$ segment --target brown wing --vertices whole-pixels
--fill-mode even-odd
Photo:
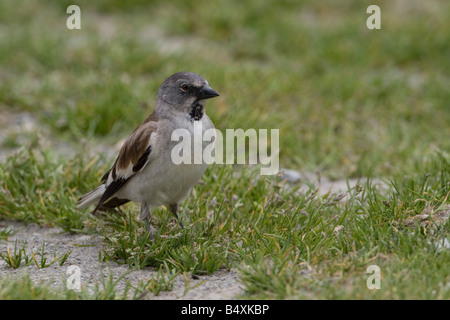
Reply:
[[[93,212],[94,213],[120,190],[135,174],[143,169],[149,162],[152,149],[152,145],[156,142],[157,120],[153,113],[150,117],[134,130],[124,143],[115,162],[110,170],[102,177],[102,182],[106,183],[106,189]]]

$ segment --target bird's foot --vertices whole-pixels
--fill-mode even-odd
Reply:
[[[146,219],[146,227],[149,239],[152,241],[154,240],[153,235],[153,231],[150,225],[149,219]]]

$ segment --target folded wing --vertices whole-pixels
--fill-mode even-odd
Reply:
[[[147,120],[138,127],[133,132],[127,139],[122,147],[116,160],[110,170],[103,176],[102,181],[105,185],[105,190],[102,195],[93,212],[94,213],[102,206],[111,207],[107,205],[109,201],[116,200],[113,196],[135,175],[141,171],[151,160],[152,148],[157,141],[156,135],[157,127],[157,122],[150,116]],[[120,203],[124,203],[129,200],[121,199]]]

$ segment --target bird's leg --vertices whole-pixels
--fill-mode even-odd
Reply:
[[[184,227],[182,223],[177,214],[178,209],[178,205],[177,203],[173,203],[169,205],[169,211],[173,214],[174,214],[177,220],[178,222],[179,220],[179,224],[182,229],[184,229]]]
[[[146,225],[147,231],[149,234],[150,241],[151,240],[153,240],[153,236],[152,231],[150,225],[150,211],[146,202],[142,202],[141,205],[140,219],[146,221]]]

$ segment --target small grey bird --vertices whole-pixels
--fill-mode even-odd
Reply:
[[[92,191],[81,197],[77,203],[77,209],[83,209],[95,203],[93,214],[98,210],[107,211],[131,201],[141,203],[140,219],[147,221],[147,230],[150,231],[150,209],[163,205],[167,206],[169,210],[178,219],[177,211],[179,202],[187,196],[195,183],[197,183],[207,169],[207,164],[176,164],[171,160],[172,148],[180,142],[171,140],[172,132],[177,129],[186,129],[193,135],[195,122],[201,122],[203,132],[214,127],[210,119],[206,114],[204,109],[206,100],[219,95],[202,76],[191,72],[180,72],[171,76],[163,82],[158,91],[156,107],[153,113],[131,133],[124,143],[112,167],[101,179],[102,184]]]

